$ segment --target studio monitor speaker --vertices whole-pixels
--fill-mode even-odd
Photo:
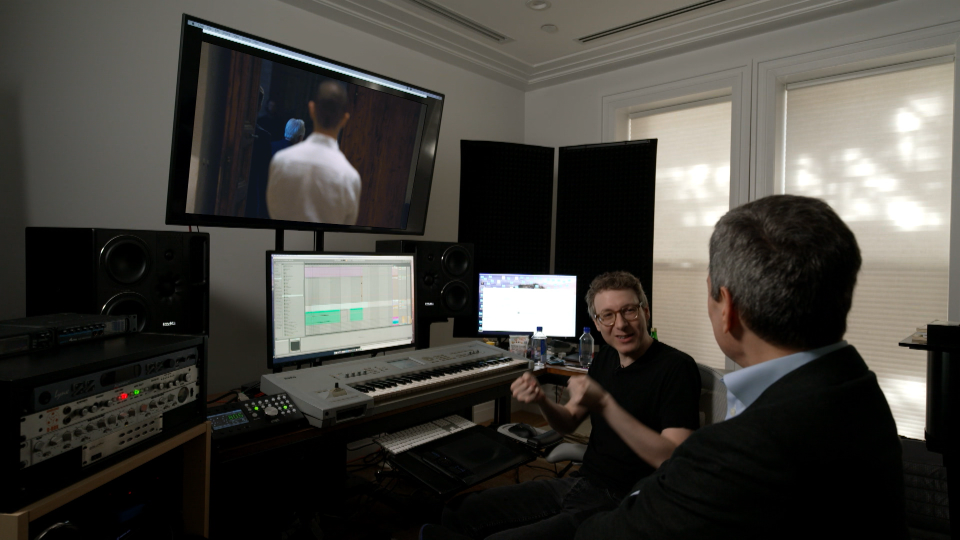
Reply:
[[[188,334],[207,334],[209,330],[209,234],[166,231],[150,231],[83,228],[57,228],[27,227],[26,232],[26,292],[27,316],[66,312],[104,314],[136,314],[141,332]]]
[[[376,251],[383,253],[416,253],[415,268],[417,279],[417,305],[415,314],[420,322],[429,322],[455,317],[474,315],[474,292],[471,287],[476,280],[476,271],[474,265],[474,245],[464,243],[400,240],[376,241]]]

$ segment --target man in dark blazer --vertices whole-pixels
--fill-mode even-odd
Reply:
[[[763,198],[733,209],[719,221],[711,238],[707,309],[720,350],[743,368],[724,377],[728,390],[728,420],[696,430],[655,473],[640,482],[615,510],[593,516],[579,527],[576,539],[779,538],[906,538],[901,448],[892,414],[877,381],[856,350],[843,340],[861,258],[854,234],[827,204],[817,199],[783,195]]]

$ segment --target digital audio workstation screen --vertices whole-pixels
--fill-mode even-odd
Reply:
[[[532,334],[540,325],[547,336],[560,337],[576,336],[576,276],[553,275],[499,274],[480,273],[479,281],[478,331],[482,334]]]
[[[351,255],[272,253],[271,258],[273,353],[274,364],[324,356],[410,345],[414,343],[414,294],[415,280],[413,255],[391,255],[373,254]]]

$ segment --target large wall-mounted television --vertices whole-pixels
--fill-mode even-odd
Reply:
[[[166,224],[296,230],[423,234],[435,160],[444,95],[190,16],[183,15],[177,92],[166,216]],[[329,170],[327,156],[302,163],[277,158],[277,154],[316,156],[309,144],[315,127],[309,103],[318,100],[317,89],[332,84],[341,90],[348,119],[332,141],[360,179],[350,173],[350,191],[344,196],[338,184],[330,188]],[[278,188],[282,179],[286,188]]]

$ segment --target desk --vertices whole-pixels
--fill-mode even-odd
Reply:
[[[347,498],[347,444],[381,433],[398,431],[452,414],[458,414],[470,418],[472,405],[492,401],[498,402],[494,422],[508,422],[510,411],[511,381],[479,387],[469,391],[325,428],[306,427],[254,441],[231,443],[229,438],[214,443],[211,470],[211,534],[219,539],[234,535],[250,538],[282,530],[285,525],[311,511],[334,508]],[[257,512],[236,512],[236,503],[241,500],[242,494],[258,497]]]
[[[532,372],[541,384],[549,384],[565,386],[569,378],[573,376],[586,375],[588,370],[583,368],[565,365],[547,365]]]
[[[186,533],[208,537],[209,500],[210,477],[209,473],[210,455],[210,422],[205,422],[168,439],[164,440],[121,462],[116,464],[13,513],[0,515],[0,540],[26,540],[36,535],[37,531],[30,534],[29,527],[30,523],[161,455],[178,448],[183,451],[183,464],[182,468],[183,488],[182,506]]]

